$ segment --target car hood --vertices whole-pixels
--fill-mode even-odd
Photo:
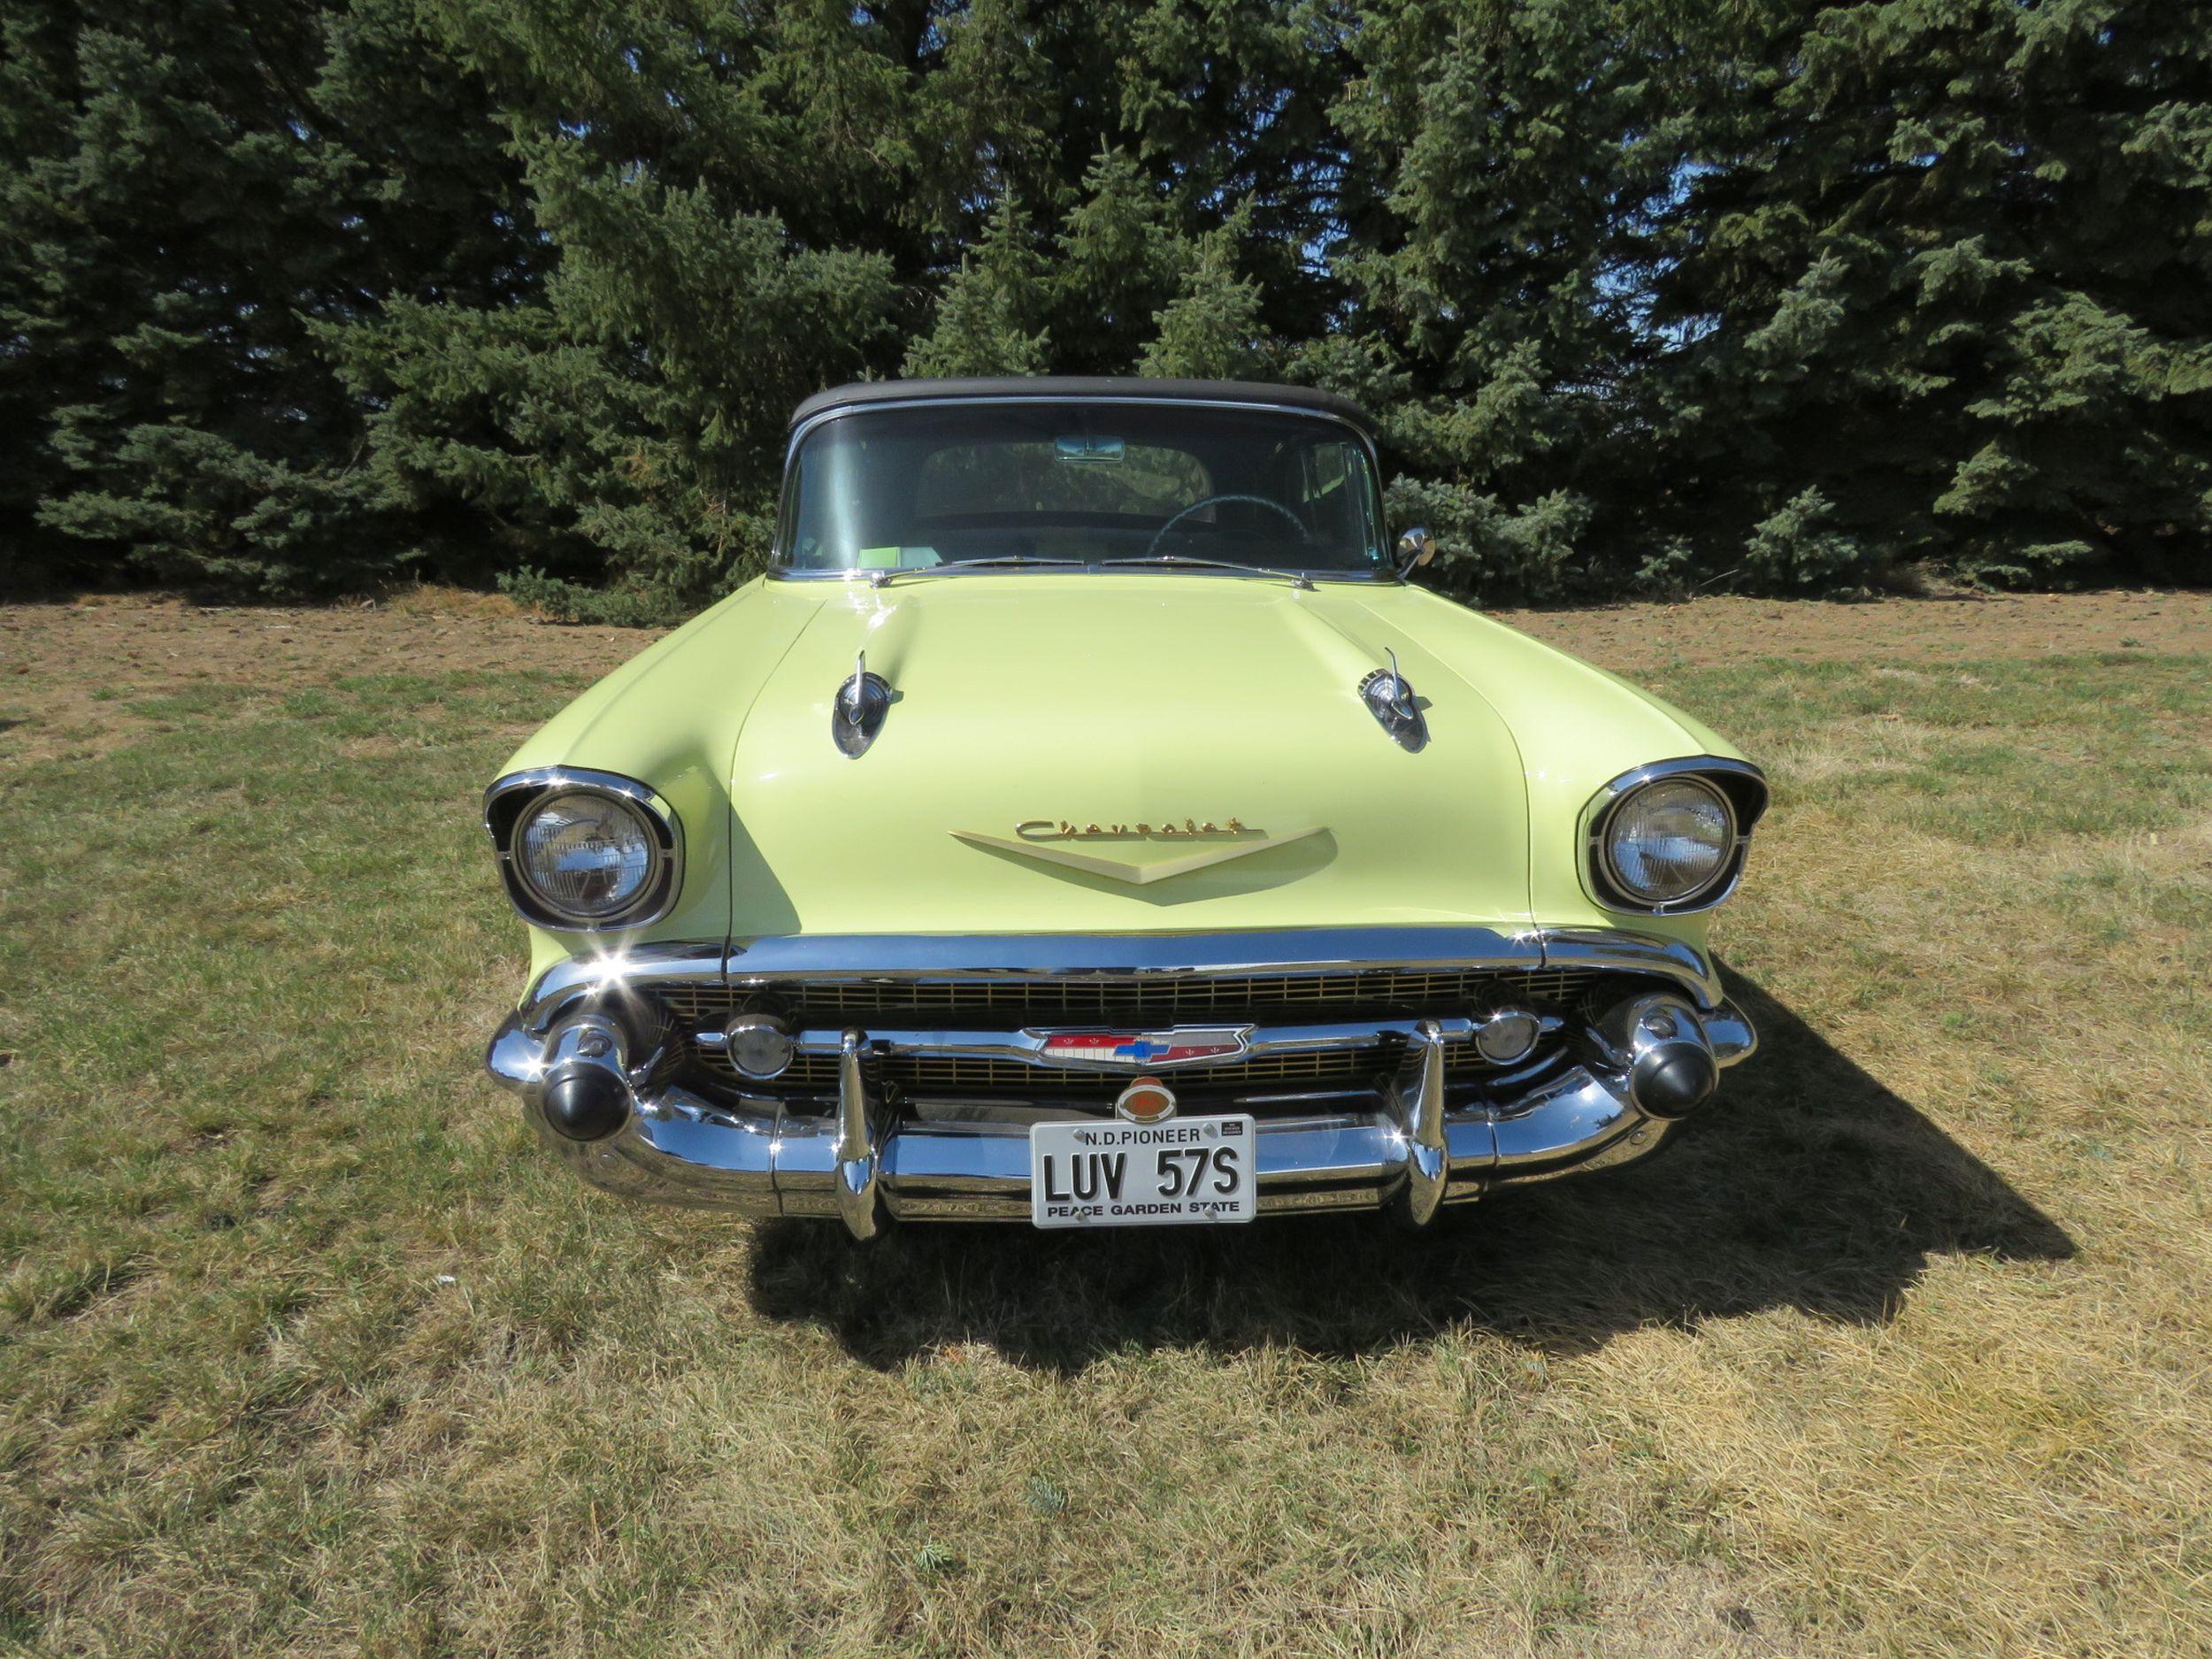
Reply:
[[[779,606],[810,601],[814,610],[759,682],[735,735],[730,768],[732,931],[738,939],[798,931],[828,933],[1102,932],[1421,923],[1525,926],[1530,919],[1528,797],[1515,736],[1478,684],[1434,649],[1426,607],[1468,614],[1394,586],[1204,577],[1024,572],[949,575],[884,584],[773,582]],[[850,759],[832,742],[833,698],[862,653],[895,697],[873,745]],[[1411,753],[1378,724],[1357,688],[1394,651],[1425,708],[1429,741]]]

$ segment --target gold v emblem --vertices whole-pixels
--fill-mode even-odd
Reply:
[[[1287,833],[1259,836],[1202,848],[1164,860],[1141,864],[1077,850],[1062,844],[956,830],[953,835],[972,844],[1001,850],[1136,885],[1147,885],[1299,841],[1322,833],[1322,826]]]

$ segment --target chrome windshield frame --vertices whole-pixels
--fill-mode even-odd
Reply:
[[[785,534],[792,510],[793,463],[803,441],[826,424],[878,413],[916,410],[1053,405],[1086,409],[1109,407],[1228,411],[1284,416],[1325,422],[1351,435],[1368,463],[1371,505],[1379,538],[1379,566],[1372,572],[1302,568],[1278,565],[1273,572],[1255,570],[1255,574],[1294,574],[1311,579],[1408,586],[1389,553],[1388,525],[1379,456],[1371,435],[1358,421],[1325,409],[1248,399],[1202,399],[1137,395],[1072,396],[1043,394],[887,399],[823,410],[794,426],[787,442],[772,559],[763,574],[774,580],[866,580],[877,573],[860,567],[818,570],[795,569],[785,561]],[[1088,561],[1078,566],[1048,572],[1059,574],[1127,574],[1127,570],[1103,570]],[[1226,572],[1163,571],[1135,573],[1229,575]],[[1018,566],[1000,573],[1024,574]]]

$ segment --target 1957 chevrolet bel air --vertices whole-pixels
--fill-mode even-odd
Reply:
[[[1760,771],[1687,714],[1405,580],[1429,552],[1422,530],[1387,543],[1371,433],[1356,407],[1301,388],[1187,381],[1037,379],[872,383],[818,394],[795,413],[773,567],[583,695],[524,745],[485,795],[484,816],[510,898],[530,926],[532,979],[487,1057],[547,1145],[608,1191],[770,1215],[833,1217],[864,1240],[893,1218],[1025,1219],[1041,1226],[1243,1222],[1257,1215],[1392,1208],[1416,1224],[1497,1188],[1640,1158],[1699,1110],[1756,1039],[1723,992],[1705,943],[1707,914],[1735,888],[1768,792]]]

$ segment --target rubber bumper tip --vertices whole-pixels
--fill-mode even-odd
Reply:
[[[1687,1116],[1711,1097],[1718,1082],[1718,1066],[1709,1049],[1699,1043],[1669,1043],[1652,1049],[1639,1059],[1633,1071],[1632,1091],[1637,1106],[1649,1116],[1670,1119]]]
[[[622,1125],[629,1112],[628,1092],[616,1078],[597,1068],[582,1069],[557,1079],[545,1091],[542,1109],[548,1125],[565,1139],[580,1141],[597,1141],[611,1134]]]

